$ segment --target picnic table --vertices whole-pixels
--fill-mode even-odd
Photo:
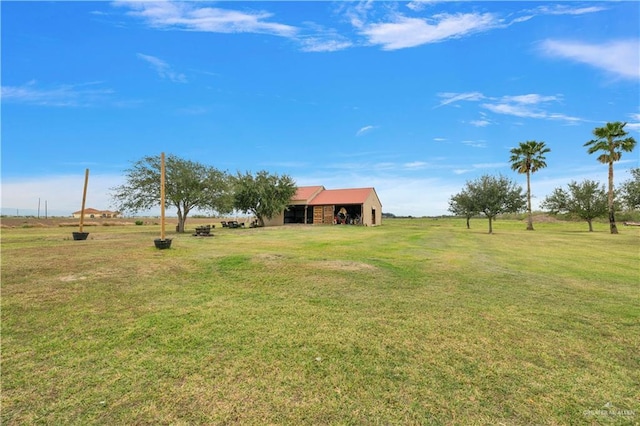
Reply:
[[[237,221],[221,221],[222,227],[234,228],[238,228],[243,227],[246,225],[243,223],[241,223]]]
[[[211,225],[207,225],[203,226],[199,226],[195,228],[195,232],[192,236],[212,236],[214,235],[210,233],[211,229]]]

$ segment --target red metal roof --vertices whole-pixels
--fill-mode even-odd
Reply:
[[[373,191],[375,193],[374,188],[354,188],[352,189],[347,189],[325,190],[321,192],[309,202],[309,205],[326,205],[349,204],[363,204]]]
[[[295,195],[293,196],[292,201],[303,201],[306,203],[310,201],[316,194],[325,189],[323,186],[307,186],[305,187],[298,187]]]

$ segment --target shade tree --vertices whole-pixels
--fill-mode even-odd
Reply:
[[[296,191],[296,185],[294,180],[290,176],[273,174],[263,170],[258,172],[254,176],[251,172],[242,173],[238,173],[234,180],[234,208],[240,211],[253,214],[258,219],[258,226],[264,226],[265,221],[284,211],[289,204]]]
[[[169,154],[165,164],[165,207],[173,206],[177,209],[178,223],[178,232],[184,232],[185,226],[189,213],[195,209],[208,210],[222,214],[230,213],[233,209],[231,188],[231,178],[227,173],[205,165]],[[125,171],[125,183],[112,189],[111,197],[114,204],[120,211],[134,213],[150,209],[160,205],[160,176],[161,172],[160,155],[156,156],[146,156],[134,162],[130,168]]]
[[[449,201],[449,206],[448,210],[455,215],[460,216],[464,216],[466,219],[466,223],[467,229],[470,229],[470,219],[479,213],[470,194],[464,190],[459,193],[452,196]]]
[[[472,181],[467,181],[466,185],[462,192],[467,194],[470,199],[474,210],[482,214],[488,218],[489,222],[489,234],[493,234],[493,222],[498,215],[506,213],[516,213],[523,210],[526,205],[526,197],[521,187],[513,181],[502,175],[494,176],[488,175],[484,175]]]
[[[592,220],[606,215],[608,210],[608,198],[603,185],[595,181],[585,180],[580,183],[573,181],[569,183],[567,189],[557,188],[542,201],[541,207],[554,215],[561,213],[584,220],[588,223],[589,231],[593,231]]]
[[[631,168],[630,173],[632,178],[622,183],[619,188],[619,194],[621,202],[627,210],[631,211],[640,209],[640,168]]]

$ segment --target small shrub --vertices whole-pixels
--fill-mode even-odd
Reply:
[[[623,211],[621,212],[616,212],[616,222],[640,222],[640,211]]]
[[[135,225],[139,226],[144,224],[145,223],[141,220],[136,220],[135,223]]]

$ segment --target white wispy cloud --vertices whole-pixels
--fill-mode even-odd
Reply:
[[[345,36],[338,33],[335,29],[325,28],[312,22],[307,22],[301,27],[269,21],[275,14],[261,10],[242,11],[225,8],[202,6],[197,2],[170,1],[158,2],[144,2],[115,1],[114,5],[128,9],[127,15],[142,19],[150,27],[155,28],[218,33],[251,33],[266,34],[288,38],[297,43],[302,51],[309,52],[332,52],[346,49],[351,47],[355,44]]]
[[[332,52],[346,49],[351,47],[355,44],[349,38],[341,34],[334,28],[329,28],[314,22],[307,21],[294,38],[292,39],[298,43],[302,51],[309,52]]]
[[[412,161],[414,162],[403,163],[403,168],[411,170],[415,170],[424,169],[428,167],[429,163],[422,161]]]
[[[485,109],[494,113],[525,118],[531,118],[563,121],[572,124],[584,121],[583,119],[556,112],[550,112],[547,110],[549,103],[555,103],[562,102],[563,99],[561,95],[543,95],[539,94],[507,95],[500,97],[495,97],[487,96],[479,92],[457,93],[446,92],[437,94],[438,97],[443,99],[435,108],[447,105],[453,105],[458,102],[462,101],[475,102],[483,102],[479,105]],[[479,127],[485,126],[491,123],[484,113],[481,113],[484,119],[471,121],[470,124]]]
[[[489,118],[487,113],[480,111],[479,116],[480,114],[481,119],[473,120],[469,121],[470,124],[476,127],[486,127],[492,124],[494,124],[494,122]]]
[[[606,10],[606,8],[601,6],[587,6],[587,7],[562,4],[558,4],[554,5],[544,5],[537,8],[536,12],[541,14],[556,15],[579,15],[598,12]]]
[[[640,131],[640,113],[633,113],[628,115],[630,119],[627,121],[627,125],[625,126],[625,130],[626,129],[634,131]]]
[[[476,163],[471,166],[475,169],[500,169],[509,166],[509,164],[505,162],[495,162],[491,163]]]
[[[78,84],[64,84],[46,87],[40,87],[36,81],[32,81],[20,86],[2,86],[1,91],[1,97],[3,102],[10,102],[21,103],[44,106],[65,107],[85,107],[94,106],[107,100],[113,95],[114,91],[106,88],[100,88],[101,82],[94,82]]]
[[[518,16],[512,17],[512,18],[508,25],[512,25],[528,21],[532,19],[547,15],[581,15],[590,13],[594,13],[606,10],[606,7],[596,6],[585,7],[563,4],[558,4],[554,5],[546,5],[540,6],[531,10],[523,10],[518,12]]]
[[[467,36],[520,23],[542,15],[578,15],[606,10],[601,6],[588,6],[574,7],[570,5],[541,6],[532,10],[523,10],[508,17],[501,17],[499,13],[442,13],[429,16],[407,16],[411,14],[418,15],[429,6],[439,3],[438,1],[420,0],[411,1],[406,4],[407,14],[399,13],[397,5],[379,7],[374,0],[338,6],[338,13],[344,12],[346,17],[365,40],[365,44],[379,46],[384,50],[394,50],[419,46]],[[361,40],[356,40],[339,33],[334,29],[326,29],[313,22],[306,22],[298,26],[274,21],[276,14],[263,10],[249,9],[241,10],[208,6],[204,2],[178,1],[130,1],[118,0],[111,3],[126,10],[127,15],[138,18],[153,28],[222,33],[252,33],[267,34],[288,38],[297,43],[304,52],[335,52],[363,44]],[[369,15],[387,12],[385,17],[374,21]]]
[[[138,53],[137,56],[152,66],[152,67],[158,74],[161,78],[180,83],[186,83],[187,79],[185,75],[177,72],[173,70],[169,64],[162,60],[154,56]]]
[[[575,6],[571,4],[553,5],[546,5],[530,9],[524,9],[508,15],[497,13],[488,13],[474,12],[450,14],[448,13],[434,14],[430,16],[409,16],[409,14],[418,15],[430,6],[441,2],[425,0],[416,0],[406,3],[407,14],[400,13],[397,7],[386,7],[389,12],[385,18],[375,21],[368,16],[382,9],[373,7],[374,1],[359,2],[357,7],[353,7],[348,14],[351,23],[367,40],[369,44],[382,46],[382,50],[394,50],[419,46],[467,36],[478,33],[511,26],[545,15],[581,15],[603,11],[607,8],[599,5],[589,6]]]
[[[459,101],[478,101],[484,99],[484,95],[479,92],[453,93],[448,92],[443,93],[438,93],[437,96],[443,99],[435,108],[455,103]]]
[[[440,14],[434,15],[430,18],[415,18],[397,14],[391,18],[390,22],[363,24],[360,29],[360,33],[366,37],[370,44],[381,45],[383,50],[393,50],[419,46],[425,44],[434,43],[492,29],[503,24],[496,16],[490,13],[459,13],[457,14]]]
[[[480,105],[484,108],[495,113],[525,118],[546,119],[550,120],[565,121],[569,123],[576,123],[584,121],[583,119],[556,112],[550,112],[546,110],[547,104],[554,102],[560,102],[563,98],[558,95],[550,95],[546,96],[537,94],[525,94],[527,95],[504,96],[491,102],[486,102]]]
[[[462,144],[475,148],[486,148],[487,146],[486,141],[481,141],[483,140],[477,141],[470,140],[466,140],[461,142],[464,143]]]
[[[619,40],[600,43],[590,43],[579,41],[574,41],[547,39],[540,43],[539,47],[541,52],[548,56],[570,60],[588,65],[619,77],[636,80],[640,78],[640,39]]]
[[[406,7],[414,11],[415,12],[421,11],[425,9],[429,6],[435,5],[435,4],[443,2],[445,0],[414,0],[407,3]]]
[[[357,131],[356,136],[361,136],[371,131],[377,127],[372,125],[368,125],[361,128]]]
[[[146,22],[149,26],[157,28],[165,28],[189,31],[196,31],[222,33],[257,33],[288,37],[292,37],[298,32],[298,28],[289,25],[268,21],[274,14],[263,11],[252,11],[246,12],[235,10],[204,6],[198,2],[173,2],[169,1],[153,2],[139,1],[135,2],[125,1],[115,1],[114,5],[129,9],[128,15],[140,18]]]
[[[504,162],[498,162],[494,163],[480,163],[472,164],[464,168],[459,167],[452,170],[455,175],[461,175],[471,173],[476,174],[488,170],[496,170],[503,169],[509,166],[509,164]]]
[[[298,39],[301,46],[301,50],[307,52],[331,52],[343,50],[353,46],[353,43],[345,38],[339,37],[331,39],[315,36],[308,37],[302,37]]]
[[[504,103],[486,103],[481,105],[483,107],[495,113],[515,116],[519,117],[534,118],[543,118],[547,115],[544,112],[535,110],[525,105],[520,104]]]
[[[562,100],[562,97],[558,95],[551,95],[545,96],[538,94],[527,94],[523,95],[505,96],[501,98],[502,101],[510,103],[514,103],[524,105],[534,105],[547,102],[558,101]]]
[[[484,119],[480,120],[473,120],[469,123],[476,127],[485,127],[491,124],[491,122],[487,120]]]
[[[461,168],[457,168],[453,170],[453,173],[456,175],[460,175],[468,173],[472,171],[473,171],[473,169]]]

